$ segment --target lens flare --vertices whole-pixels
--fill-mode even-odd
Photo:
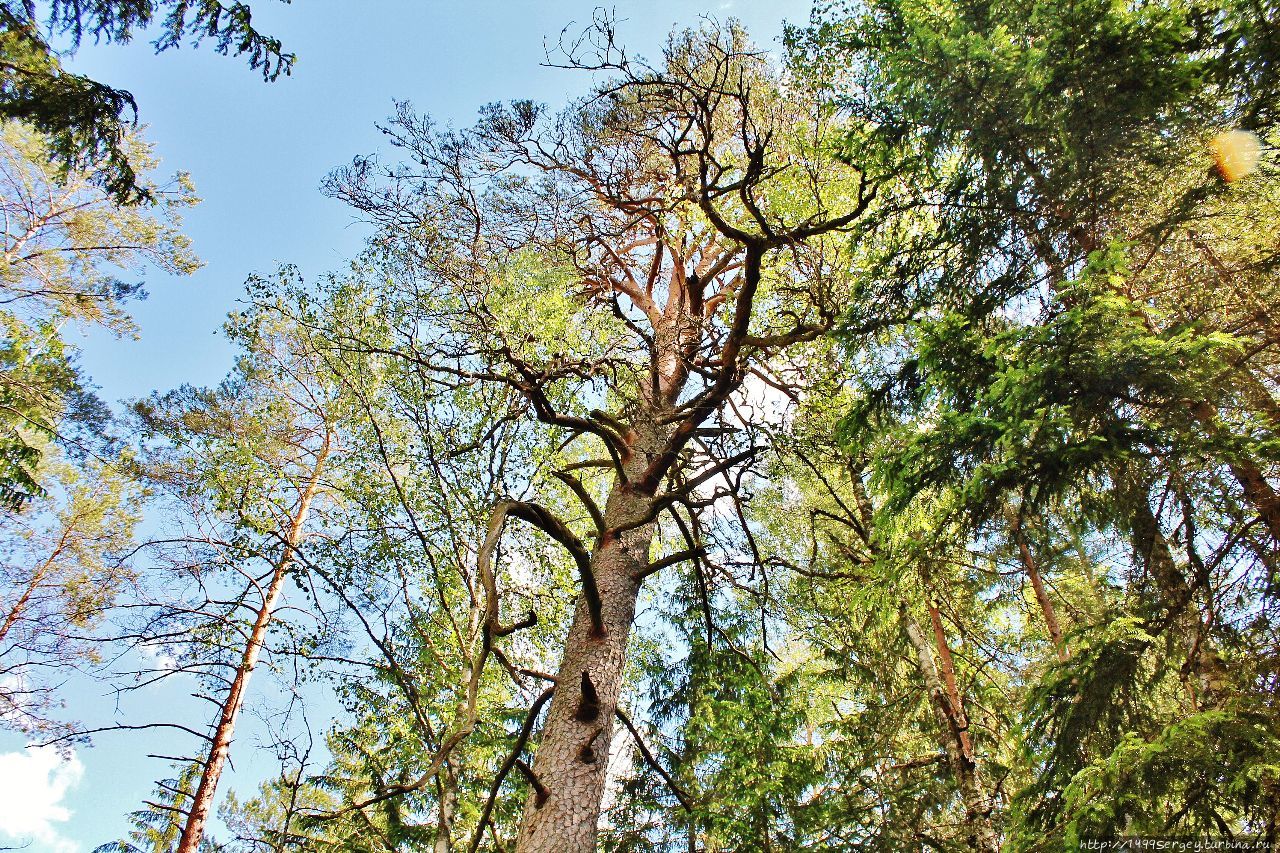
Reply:
[[[1216,166],[1223,180],[1230,183],[1245,177],[1257,167],[1261,153],[1261,146],[1258,138],[1253,132],[1242,130],[1231,130],[1219,134],[1210,141],[1210,147],[1214,155]]]

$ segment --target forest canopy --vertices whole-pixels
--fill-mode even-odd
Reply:
[[[133,334],[134,274],[198,269],[179,214],[197,200],[187,174],[161,179],[151,145],[123,119],[131,98],[63,70],[48,38],[127,40],[134,29],[162,20],[158,50],[201,32],[273,78],[294,62],[239,3],[54,3],[43,22],[33,4],[2,2],[0,197],[6,229],[0,295],[0,724],[37,744],[87,750],[104,737],[182,743],[123,838],[102,838],[101,852],[464,851],[1065,851],[1126,837],[1280,842],[1280,168],[1280,6],[1270,0],[866,0],[820,4],[770,52],[735,21],[703,18],[675,30],[650,61],[626,46],[626,23],[600,11],[546,49],[571,94],[559,108],[524,99],[479,106],[475,122],[457,126],[400,101],[379,128],[391,154],[355,156],[321,185],[369,230],[362,252],[319,277],[288,264],[252,275],[221,331],[237,355],[221,383],[163,389],[115,408],[98,398],[69,328]],[[127,695],[175,683],[203,702],[90,725],[72,687],[79,678]],[[89,97],[106,96],[109,110],[67,111],[58,99]],[[257,778],[228,771],[256,750]]]

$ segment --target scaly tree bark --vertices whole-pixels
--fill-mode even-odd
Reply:
[[[530,767],[522,770],[531,788],[517,842],[520,853],[594,851],[611,739],[638,593],[646,576],[683,560],[679,555],[650,562],[659,517],[676,505],[718,500],[724,493],[719,484],[755,461],[760,448],[736,440],[725,408],[751,374],[783,348],[820,336],[834,322],[835,292],[846,281],[835,244],[822,236],[851,229],[872,203],[876,179],[838,163],[822,143],[833,130],[814,104],[787,95],[785,84],[737,30],[708,29],[674,37],[660,67],[636,64],[615,45],[611,21],[603,19],[565,55],[568,66],[611,72],[616,78],[550,124],[531,103],[488,108],[475,130],[439,135],[423,120],[402,109],[390,131],[420,169],[393,169],[382,186],[365,160],[335,176],[330,187],[381,224],[380,245],[398,247],[415,300],[408,311],[422,311],[426,291],[437,301],[430,341],[414,331],[397,351],[439,384],[504,383],[523,397],[523,414],[568,435],[563,445],[590,440],[597,458],[568,457],[553,473],[581,502],[587,530],[528,500],[499,507],[563,545],[576,565],[581,591],[556,673],[557,687]],[[495,617],[501,590],[494,588],[478,667],[506,628]],[[521,258],[562,277],[538,280]],[[534,180],[494,171],[511,163]]]

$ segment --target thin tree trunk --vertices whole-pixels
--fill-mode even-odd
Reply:
[[[1236,376],[1245,398],[1252,411],[1257,414],[1263,415],[1273,430],[1280,430],[1280,405],[1256,374],[1247,366],[1242,364]]]
[[[1226,461],[1241,486],[1247,501],[1255,507],[1274,540],[1280,543],[1280,498],[1251,459],[1231,458]],[[1242,377],[1237,377],[1252,405],[1268,413],[1274,423],[1278,408],[1275,401],[1246,367],[1240,364]],[[1212,433],[1218,432],[1217,412],[1209,402],[1201,400],[1190,403],[1192,414]],[[1099,241],[1081,227],[1067,228],[1068,234],[1086,254],[1098,249]],[[1193,242],[1202,250],[1224,279],[1232,275],[1203,240],[1193,236]],[[1032,230],[1027,231],[1041,258],[1051,269],[1062,269],[1059,263],[1056,268],[1051,254],[1046,254],[1043,242],[1037,240]],[[1039,189],[1044,189],[1044,175],[1024,156],[1024,166]],[[1148,313],[1135,309],[1135,314],[1152,333],[1157,332],[1157,328]],[[1140,302],[1127,287],[1119,292],[1136,303]],[[1055,276],[1050,286],[1056,291],[1059,287],[1060,275]]]
[[[907,635],[913,647],[940,730],[940,738],[952,769],[966,810],[966,824],[972,848],[983,853],[999,853],[1000,844],[992,822],[993,804],[985,789],[967,734],[967,725],[955,691],[953,674],[951,687],[945,686],[934,657],[934,651],[919,624],[904,605],[901,612]],[[944,635],[938,642],[939,649],[947,649]],[[936,610],[930,605],[931,618],[937,619]],[[939,635],[940,622],[935,622],[935,636]],[[948,648],[946,658],[951,658]]]
[[[451,831],[457,798],[456,781],[453,773],[446,769],[437,777],[438,787],[438,817],[436,837],[433,846],[433,853],[448,853],[452,850]]]
[[[1053,604],[1048,594],[1036,560],[1031,551],[1025,536],[1020,518],[1015,513],[1011,520],[1012,534],[1019,551],[1020,559],[1030,581],[1048,633],[1057,653],[1059,660],[1065,662],[1070,656],[1064,640],[1063,633]]]
[[[1274,540],[1280,543],[1280,498],[1254,462],[1246,458],[1233,457],[1226,460],[1230,469],[1242,488],[1245,498],[1256,509]],[[1274,400],[1246,367],[1241,366],[1237,380],[1244,386],[1244,390],[1252,405],[1265,411],[1274,419],[1277,408]],[[1218,433],[1217,411],[1208,401],[1191,401],[1190,408],[1195,418],[1212,434]],[[1199,246],[1218,267],[1220,273],[1226,273],[1225,269],[1205,243],[1196,237]],[[1157,329],[1150,316],[1144,312],[1136,312],[1137,315],[1151,332],[1155,333]],[[1072,235],[1086,252],[1093,251],[1097,246],[1073,233]],[[1122,293],[1132,300],[1133,294],[1126,289]]]
[[[1156,583],[1173,624],[1181,634],[1186,645],[1190,664],[1196,675],[1201,703],[1210,707],[1219,707],[1224,700],[1229,683],[1229,676],[1207,633],[1193,604],[1195,592],[1175,563],[1172,551],[1146,496],[1145,490],[1140,489],[1131,500],[1131,535],[1135,549],[1143,560]]]
[[[0,643],[5,637],[16,623],[28,605],[32,596],[43,580],[52,562],[51,558],[43,564],[36,572],[21,596],[10,610],[0,628]]]
[[[969,722],[965,714],[956,679],[954,663],[938,608],[934,602],[929,602],[928,607],[938,657],[937,667],[942,676],[954,721],[959,734],[959,740],[963,756],[972,764],[976,764],[969,729]]]
[[[35,572],[23,593],[10,610],[0,628],[0,643],[16,623],[28,606],[32,597],[50,570],[67,546],[67,541],[70,531],[69,527],[63,533],[53,551]]]
[[[212,806],[217,786],[228,756],[249,678],[258,660],[297,547],[304,536],[304,526],[319,485],[322,468],[329,451],[329,436],[319,452],[309,481],[302,495],[286,535],[283,553],[276,564],[229,691],[223,703],[198,786],[194,796],[176,853],[197,853]]]

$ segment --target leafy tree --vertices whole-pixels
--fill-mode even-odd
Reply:
[[[317,539],[299,559],[330,606],[350,617],[345,651],[325,658],[346,715],[326,732],[327,761],[297,762],[227,811],[239,837],[254,849],[395,849],[412,842],[438,850],[467,849],[512,832],[520,809],[509,795],[520,777],[512,772],[529,742],[530,730],[551,694],[540,683],[566,621],[566,602],[553,591],[571,581],[571,564],[525,538],[528,560],[510,560],[490,528],[490,507],[502,496],[526,487],[524,474],[556,451],[511,413],[519,397],[503,387],[455,389],[431,383],[425,367],[378,349],[395,343],[393,320],[406,309],[391,286],[403,269],[396,256],[374,251],[362,258],[348,275],[332,277],[313,289],[291,286],[257,296],[266,310],[284,311],[290,324],[327,332],[315,340],[358,412],[346,425],[343,502],[327,519],[343,535]],[[486,646],[489,571],[513,611],[523,614],[520,651],[527,667]],[[492,653],[502,667],[476,666]],[[423,292],[415,315],[433,296]],[[351,337],[361,340],[361,352],[351,351]]]
[[[210,682],[217,715],[210,727],[205,754],[193,763],[200,769],[188,802],[173,810],[182,814],[184,823],[176,850],[191,853],[199,849],[216,790],[245,701],[249,678],[269,646],[287,583],[297,572],[298,556],[310,531],[323,522],[316,519],[342,488],[331,460],[342,452],[341,424],[346,410],[341,390],[308,340],[308,331],[282,321],[282,311],[251,310],[231,316],[224,330],[243,350],[232,376],[214,389],[183,388],[134,405],[147,444],[142,461],[146,477],[173,497],[184,535],[171,537],[185,547],[172,556],[177,565],[157,581],[172,591],[185,574],[194,587],[190,598],[163,595],[133,639],[164,651]]]
[[[823,731],[835,764],[848,764],[850,777],[831,794],[844,808],[830,819],[843,839],[879,850],[921,844],[940,849],[999,849],[1004,784],[1012,769],[1007,739],[1012,721],[1001,699],[1017,687],[1011,661],[1035,658],[1039,650],[1008,630],[1009,599],[989,556],[962,546],[966,539],[945,520],[945,507],[920,505],[899,513],[884,513],[884,492],[874,489],[865,464],[848,458],[832,438],[834,422],[848,401],[848,388],[831,395],[815,395],[804,420],[791,432],[778,474],[792,511],[770,513],[770,532],[781,561],[794,568],[788,594],[797,634],[821,663],[835,712]],[[844,385],[851,377],[836,372],[832,378]]]
[[[50,159],[52,153],[42,138],[24,125],[7,121],[0,129],[0,212],[4,220],[3,255],[0,259],[0,321],[6,330],[0,357],[0,499],[11,512],[43,491],[38,471],[42,447],[51,440],[78,452],[99,448],[109,414],[95,396],[61,330],[67,325],[103,326],[117,334],[133,334],[134,328],[125,307],[128,300],[144,296],[141,282],[127,280],[151,266],[174,275],[191,273],[200,265],[180,227],[180,211],[196,201],[189,179],[180,173],[164,186],[157,183],[153,173],[159,164],[148,146],[134,134],[120,141],[137,167],[136,180],[148,190],[151,201],[143,206],[120,207],[92,182],[91,173],[81,169],[60,174]]]
[[[180,174],[164,189],[153,183],[152,173],[157,164],[148,147],[135,136],[121,141],[134,156],[140,182],[154,190],[151,203],[120,209],[81,171],[58,175],[43,139],[24,125],[6,121],[0,128],[0,210],[5,224],[0,271],[0,323],[4,332],[0,355],[0,546],[7,553],[0,589],[4,612],[0,649],[5,672],[3,721],[32,733],[66,729],[53,718],[58,688],[77,670],[92,669],[99,661],[103,622],[115,600],[136,578],[129,562],[143,489],[133,478],[129,459],[112,435],[110,410],[95,396],[63,331],[68,325],[103,326],[120,335],[134,330],[124,304],[142,294],[140,283],[124,280],[151,265],[172,273],[189,273],[199,265],[179,227],[179,210],[195,201],[189,182]]]
[[[1275,238],[1262,228],[1280,209],[1273,150],[1245,176],[1215,166],[1211,142],[1230,127],[1276,142],[1275,6],[1229,0],[1115,4],[1092,0],[873,0],[820,7],[808,30],[791,30],[792,68],[779,71],[731,24],[675,34],[656,64],[626,55],[607,16],[563,47],[562,64],[596,73],[597,88],[555,117],[528,101],[485,107],[475,127],[443,130],[402,104],[384,130],[404,163],[359,158],[325,185],[371,220],[376,234],[349,270],[306,286],[290,271],[251,286],[249,307],[227,327],[245,355],[223,386],[154,397],[136,409],[148,433],[150,474],[181,510],[164,579],[189,578],[189,599],[154,609],[134,640],[167,646],[179,672],[200,672],[218,711],[204,755],[143,814],[147,844],[198,843],[251,671],[259,659],[332,684],[342,710],[322,735],[280,731],[281,773],[222,810],[238,845],[264,850],[779,851],[1074,849],[1086,838],[1126,833],[1275,836],[1280,831],[1277,594],[1280,531]],[[60,358],[21,340],[12,356],[53,384]]]
[[[1220,179],[1205,143],[1223,127],[1244,126],[1267,136],[1275,117],[1275,73],[1255,50],[1275,40],[1275,8],[1231,4],[892,3],[831,12],[794,41],[815,72],[834,66],[857,86],[845,106],[876,128],[851,144],[902,164],[902,174],[923,202],[865,287],[870,299],[851,304],[847,338],[864,386],[843,431],[856,454],[866,454],[886,497],[885,518],[941,506],[940,535],[955,521],[980,543],[994,535],[1015,546],[1024,520],[1040,518],[1110,557],[1094,576],[1121,592],[1094,597],[1056,651],[1060,661],[1029,694],[1024,729],[1033,773],[1018,799],[1010,841],[1029,846],[1122,831],[1275,832],[1274,777],[1243,744],[1272,742],[1276,721],[1246,660],[1275,660],[1256,628],[1273,623],[1272,557],[1280,540],[1275,487],[1273,347],[1266,320],[1251,300],[1275,286],[1275,247],[1240,217],[1271,206],[1276,186],[1271,166],[1231,186]],[[1150,758],[1140,779],[1115,772],[1139,753]],[[1192,731],[1229,766],[1186,747]]]
[[[104,429],[108,414],[99,400],[86,389],[86,380],[55,326],[45,323],[34,329],[4,313],[0,318],[6,333],[0,356],[0,404],[3,408],[3,427],[0,431],[0,504],[7,515],[20,511],[35,498],[47,494],[42,462],[60,426],[67,431],[62,418],[68,414],[73,427],[89,427],[97,434]]]
[[[493,506],[489,530],[496,538],[508,516],[529,524],[563,546],[576,563],[581,593],[556,672],[556,688],[526,777],[531,786],[516,846],[517,850],[593,851],[629,637],[643,580],[687,557],[683,551],[652,562],[658,516],[718,477],[737,484],[758,451],[733,435],[731,399],[776,354],[818,336],[829,326],[844,279],[834,235],[852,229],[874,201],[874,177],[840,164],[823,145],[829,125],[732,27],[679,34],[653,68],[630,60],[613,42],[612,24],[602,20],[593,31],[598,53],[571,55],[568,64],[610,71],[616,78],[554,120],[528,102],[486,108],[476,128],[443,134],[404,107],[388,131],[415,163],[378,178],[376,163],[361,159],[334,179],[333,188],[382,226],[378,238],[412,261],[399,285],[407,305],[391,315],[408,317],[425,291],[439,296],[420,305],[420,319],[398,329],[396,351],[442,388],[490,384],[518,393],[520,417],[542,423],[576,452],[547,465],[532,487],[545,490],[553,478],[570,486],[580,503],[580,519],[561,519],[542,503],[504,498]],[[492,638],[513,632],[498,616],[502,590],[486,583],[485,625]],[[374,349],[355,339],[345,345],[357,351]]]

